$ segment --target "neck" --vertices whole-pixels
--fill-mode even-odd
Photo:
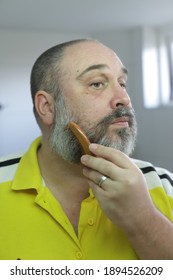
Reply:
[[[65,161],[57,155],[56,156],[44,142],[38,150],[38,161],[40,168],[42,176],[46,184],[50,189],[56,198],[59,200],[59,196],[64,196],[62,197],[68,196],[71,200],[74,198],[81,201],[88,196],[88,186],[87,181],[84,177],[82,173],[82,164],[75,164]]]

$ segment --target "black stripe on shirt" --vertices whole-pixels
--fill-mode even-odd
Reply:
[[[145,174],[153,171],[156,172],[156,169],[155,168],[151,166],[147,166],[147,167],[140,168],[144,175]]]
[[[161,179],[167,179],[172,186],[173,186],[173,181],[168,174],[165,174],[159,175],[154,167],[150,166],[142,168],[140,168],[144,175],[145,174],[150,172],[154,172],[153,171],[157,173],[157,174],[160,178]]]
[[[172,186],[173,186],[173,180],[168,176],[170,175],[164,174],[163,175],[159,175],[160,179],[167,179]]]
[[[3,167],[15,164],[19,162],[21,158],[13,158],[15,159],[11,159],[1,162],[0,163],[0,167]]]

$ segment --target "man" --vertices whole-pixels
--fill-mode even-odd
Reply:
[[[128,157],[134,149],[137,129],[134,111],[126,90],[127,71],[113,50],[94,40],[87,40],[83,39],[64,43],[48,50],[39,57],[33,67],[31,77],[31,89],[34,107],[34,112],[42,133],[42,137],[34,141],[28,151],[22,157],[1,161],[0,208],[1,217],[0,254],[0,259],[128,259],[173,259],[173,227],[172,223],[173,199],[173,175],[163,169],[154,168],[151,164],[145,162],[132,160]],[[67,126],[70,121],[76,122],[85,132],[91,141],[90,150],[93,155],[83,155],[79,144]]]

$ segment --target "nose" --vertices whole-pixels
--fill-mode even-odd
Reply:
[[[131,106],[131,101],[129,96],[125,88],[123,88],[119,85],[118,87],[114,88],[113,94],[112,98],[110,102],[111,108],[114,109],[118,107],[126,107]]]

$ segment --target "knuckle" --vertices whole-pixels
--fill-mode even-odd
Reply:
[[[105,161],[104,165],[104,169],[107,175],[111,178],[113,177],[114,172],[112,167],[112,163],[108,161]]]

